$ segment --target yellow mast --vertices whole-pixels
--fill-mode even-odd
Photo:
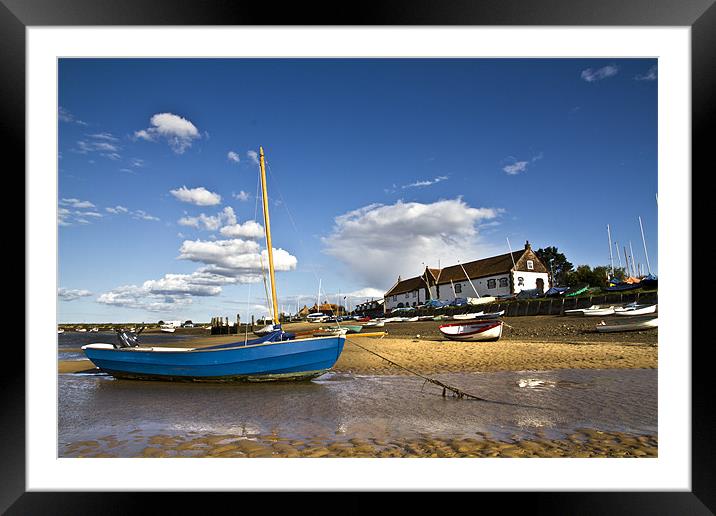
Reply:
[[[260,147],[260,165],[263,203],[263,207],[265,227],[266,242],[269,261],[270,280],[272,295],[273,317],[273,323],[276,324],[279,322],[275,281],[275,276],[272,244],[271,240],[270,223],[268,204],[265,167],[264,152],[262,147]]]

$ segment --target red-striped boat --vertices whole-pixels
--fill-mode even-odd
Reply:
[[[489,320],[485,321],[476,321],[460,323],[453,323],[441,325],[439,329],[442,334],[449,339],[453,340],[468,341],[496,341],[501,337],[503,324],[502,320]]]

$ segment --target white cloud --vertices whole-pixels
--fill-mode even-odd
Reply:
[[[95,208],[95,206],[92,202],[88,201],[82,201],[78,199],[72,198],[64,198],[59,201],[60,205],[64,206],[68,206],[74,208]]]
[[[231,238],[259,238],[264,236],[264,229],[260,223],[250,220],[240,224],[233,224],[222,227],[220,231],[221,235]]]
[[[164,139],[176,154],[181,154],[192,145],[193,140],[201,138],[201,134],[193,123],[183,117],[170,113],[159,113],[152,116],[150,120],[151,127],[136,131],[133,136],[137,139],[142,139],[148,141],[156,141],[159,139]]]
[[[424,263],[436,268],[440,259],[443,266],[456,263],[457,259],[467,261],[483,257],[494,250],[482,242],[476,226],[483,221],[496,218],[503,210],[492,208],[472,208],[459,198],[451,200],[442,200],[426,204],[414,202],[406,203],[399,201],[392,205],[372,204],[336,217],[332,233],[322,239],[326,253],[346,264],[355,275],[365,283],[382,291],[390,287],[399,274],[404,278],[420,274]]]
[[[58,289],[58,297],[65,301],[72,301],[84,297],[90,296],[93,294],[89,290],[81,289],[67,289],[62,287]]]
[[[237,194],[233,193],[232,197],[238,200],[243,202],[249,200],[250,196],[250,194],[242,190]]]
[[[503,171],[510,175],[514,175],[518,174],[527,170],[528,161],[519,161],[512,164],[503,167]]]
[[[114,142],[118,141],[118,137],[117,139],[113,134],[106,132],[102,132],[104,133],[98,133],[87,135],[92,138],[110,141],[114,141]]]
[[[249,150],[248,152],[247,150],[247,156],[251,161],[253,163],[257,165],[259,164],[258,154],[257,152],[253,150]]]
[[[257,281],[261,279],[262,261],[264,270],[268,268],[268,255],[266,250],[262,250],[259,255],[260,245],[253,240],[231,239],[227,240],[204,241],[200,240],[193,241],[189,240],[183,241],[178,259],[201,263],[207,266],[199,271],[233,277],[243,282]],[[295,270],[298,260],[284,249],[274,249],[274,267],[276,271],[286,271]]]
[[[185,185],[180,188],[170,191],[171,194],[180,201],[202,206],[218,205],[221,201],[221,195],[209,191],[203,187],[199,187],[191,189],[187,189]]]
[[[139,220],[156,221],[161,220],[157,217],[151,215],[142,210],[136,210],[132,212],[132,218],[139,219]]]
[[[192,303],[191,295],[187,293],[181,293],[170,295],[158,293],[153,293],[147,288],[134,285],[125,285],[100,295],[96,302],[112,306],[146,310],[152,312],[158,312],[169,313]]]
[[[88,124],[85,122],[76,118],[73,114],[66,109],[60,106],[58,112],[58,117],[60,121],[65,122],[71,123],[75,123],[79,125],[87,126]]]
[[[642,75],[640,74],[636,76],[635,77],[636,80],[641,80],[652,81],[657,79],[657,75],[658,71],[657,65],[652,65],[646,73]]]
[[[403,189],[416,187],[420,187],[429,186],[448,179],[448,176],[439,176],[431,180],[423,180],[417,181],[413,183],[401,186]]]
[[[100,133],[105,138],[98,138],[97,135],[90,135],[91,137],[96,139],[90,141],[82,140],[77,141],[77,148],[72,150],[80,154],[98,153],[102,156],[113,160],[117,160],[121,158],[120,154],[117,152],[122,148],[117,145],[107,140],[107,135],[112,136],[108,133]]]
[[[240,162],[240,158],[239,154],[233,151],[229,151],[227,155],[227,159],[233,162],[238,163]]]
[[[225,225],[235,225],[237,221],[233,208],[229,207],[225,207],[221,212],[214,216],[209,216],[203,213],[196,217],[186,216],[178,220],[178,224],[184,226],[211,231],[216,231]]]
[[[593,82],[605,79],[613,76],[618,73],[618,67],[615,65],[608,65],[602,68],[594,69],[590,68],[586,69],[581,72],[581,78],[588,82]]]

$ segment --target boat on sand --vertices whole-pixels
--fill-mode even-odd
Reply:
[[[503,325],[503,322],[499,320],[493,320],[489,321],[470,322],[460,323],[452,323],[441,325],[439,329],[443,336],[451,340],[468,341],[496,341],[501,337]]]
[[[654,318],[625,323],[616,323],[606,324],[603,320],[596,327],[596,331],[602,333],[636,331],[648,330],[658,327],[658,318],[654,316]]]
[[[633,304],[622,307],[615,308],[615,314],[619,316],[635,316],[646,315],[651,314],[656,312],[657,308],[657,304],[651,305],[642,305]]]

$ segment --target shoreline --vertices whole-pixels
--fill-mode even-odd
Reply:
[[[444,339],[437,330],[439,323],[431,321],[416,323],[397,323],[386,326],[387,335],[379,337],[353,338],[348,334],[344,349],[332,370],[336,372],[381,375],[411,374],[358,347],[362,346],[396,363],[422,374],[432,374],[456,372],[482,372],[569,369],[658,369],[658,330],[623,333],[601,334],[592,329],[602,318],[563,317],[559,316],[508,317],[502,339],[492,342],[463,342]],[[161,346],[178,348],[200,347],[243,341],[245,335],[193,335],[181,340],[165,342]],[[59,373],[74,373],[95,369],[88,359],[75,360],[60,360],[58,365]],[[304,332],[317,329],[320,325],[313,323],[290,323],[283,326],[285,330],[291,332]],[[79,348],[62,348],[64,352],[82,352]]]

